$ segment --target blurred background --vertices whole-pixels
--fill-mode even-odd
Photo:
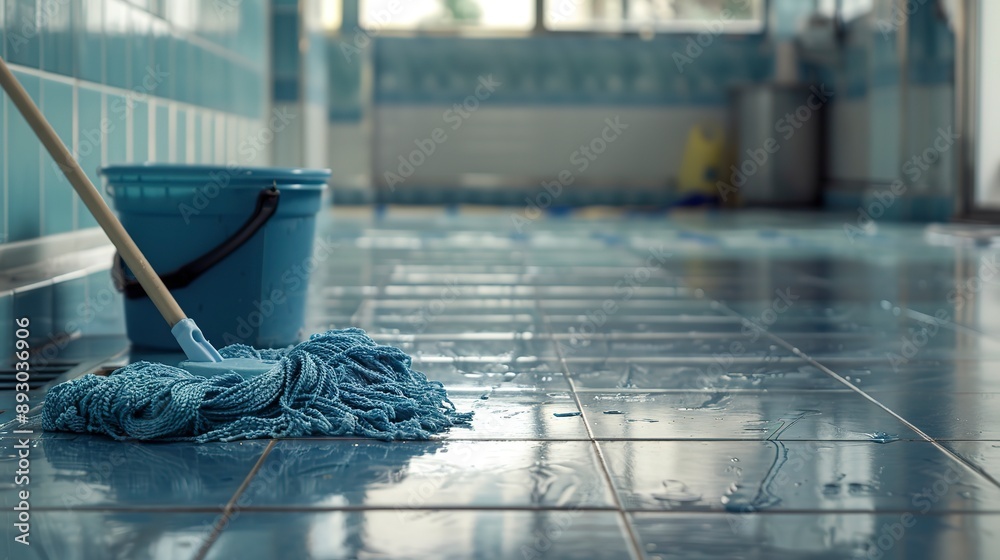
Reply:
[[[443,382],[460,410],[475,410],[474,426],[425,445],[323,440],[149,446],[47,432],[32,449],[32,507],[41,558],[528,557],[560,508],[584,511],[545,558],[775,557],[780,558],[994,558],[1000,538],[1000,384],[1000,295],[996,248],[1000,242],[1000,132],[1000,64],[1000,0],[0,0],[0,52],[96,185],[107,191],[101,167],[144,162],[223,166],[186,171],[211,177],[190,188],[194,214],[216,201],[190,229],[188,208],[162,204],[177,227],[165,227],[134,207],[130,217],[153,241],[139,244],[182,262],[224,240],[247,216],[218,191],[250,166],[329,168],[332,172],[313,231],[312,214],[270,226],[295,242],[265,244],[260,233],[240,250],[257,250],[251,274],[217,268],[206,301],[243,304],[238,313],[185,305],[193,317],[219,319],[236,332],[274,298],[272,287],[309,290],[303,334],[354,325],[412,355],[414,367]],[[0,426],[13,421],[15,318],[30,317],[32,404],[39,404],[49,384],[149,358],[128,344],[152,330],[122,313],[128,304],[111,279],[114,249],[5,95],[0,98]],[[169,189],[134,177],[119,180],[155,203]],[[15,465],[11,439],[0,438],[0,464]],[[918,524],[895,530],[922,503]],[[9,478],[0,501],[14,497]]]
[[[984,56],[994,39],[977,31],[1000,17],[996,4],[977,0],[266,0],[8,0],[0,3],[0,52],[96,185],[103,185],[99,167],[140,162],[326,168],[333,170],[326,200],[338,212],[381,212],[390,205],[416,205],[453,212],[466,205],[505,205],[516,221],[596,207],[657,213],[679,207],[810,209],[841,213],[861,227],[873,220],[927,222],[990,215],[991,196],[1000,201],[1000,137],[976,122],[989,122],[995,109],[975,101],[1000,92],[1000,83]],[[120,294],[110,286],[108,241],[10,102],[3,97],[0,129],[0,317],[24,308],[47,321],[33,332],[45,339],[122,333]],[[78,331],[69,336],[66,322],[82,315]]]
[[[904,177],[903,164],[956,121],[956,1],[832,0],[218,0],[24,0],[3,4],[4,55],[93,176],[100,165],[141,161],[330,167],[335,203],[474,204],[526,205],[552,180],[572,181],[552,207],[598,204],[666,207],[677,204],[790,205],[852,210],[871,192]],[[94,226],[35,142],[29,141],[24,123],[9,106],[4,110],[1,241],[16,241]],[[892,219],[946,219],[955,212],[956,151],[948,150],[910,179],[902,202],[889,209]],[[770,135],[785,146],[741,188],[739,170]],[[624,125],[599,141],[609,118]],[[827,93],[809,108],[812,87]],[[782,117],[800,113],[777,132]]]

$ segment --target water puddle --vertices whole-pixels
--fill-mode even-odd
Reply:
[[[682,407],[677,409],[681,411],[706,410],[726,410],[731,399],[731,395],[724,393],[714,393],[704,402],[694,407]]]

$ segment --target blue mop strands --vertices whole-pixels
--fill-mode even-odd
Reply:
[[[398,348],[376,344],[362,329],[351,328],[318,334],[288,350],[256,350],[246,345],[232,345],[219,350],[223,357],[280,360],[268,373],[248,378],[232,373],[209,377],[195,375],[179,368],[156,363],[136,362],[105,377],[90,374],[55,386],[48,391],[42,410],[44,430],[105,434],[116,439],[205,442],[263,438],[282,438],[312,436],[360,436],[386,440],[403,439],[423,440],[450,427],[469,424],[473,414],[457,412],[441,383],[428,380],[424,374],[411,368],[411,358]]]

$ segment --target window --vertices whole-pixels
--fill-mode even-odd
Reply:
[[[641,32],[702,31],[708,25],[722,24],[721,30],[731,32],[755,32],[764,29],[764,0],[544,0],[544,27],[556,31],[637,31]],[[528,31],[535,27],[536,5],[543,0],[360,0],[360,22],[362,27],[369,29],[404,30],[449,30]]]
[[[362,27],[370,29],[420,30],[465,29],[494,30],[531,30],[535,25],[535,0],[360,0],[360,22]]]
[[[763,27],[763,0],[547,0],[544,21],[547,28],[555,30],[636,31],[701,31],[708,25],[721,22],[725,31],[741,32],[760,31]]]
[[[873,0],[821,0],[816,8],[819,13],[827,16],[832,17],[836,14],[839,2],[840,15],[844,21],[850,21],[864,15],[873,9]]]

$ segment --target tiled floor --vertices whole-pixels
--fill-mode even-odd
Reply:
[[[317,266],[309,331],[354,325],[412,354],[417,367],[445,383],[459,409],[476,411],[474,423],[428,443],[322,439],[202,445],[117,443],[101,438],[46,433],[32,447],[32,546],[0,543],[0,558],[243,558],[558,558],[995,558],[1000,544],[1000,286],[993,249],[928,244],[921,227],[880,224],[877,233],[851,241],[836,218],[789,214],[692,215],[527,221],[518,232],[509,211],[455,215],[443,212],[401,214],[394,210],[379,219],[340,215],[319,233],[338,249]],[[0,481],[7,532],[13,524],[13,485]],[[14,467],[14,440],[3,436],[0,463]]]

